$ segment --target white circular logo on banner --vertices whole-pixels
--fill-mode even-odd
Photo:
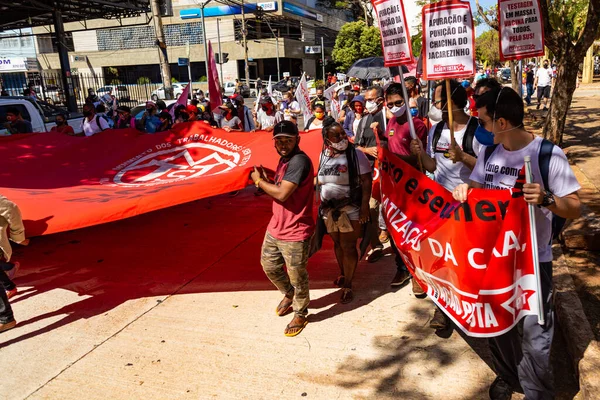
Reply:
[[[214,144],[192,142],[181,145],[174,145],[170,143],[164,143],[156,146],[159,150],[155,152],[151,149],[137,156],[135,161],[119,170],[113,179],[115,184],[128,186],[152,186],[172,183],[204,176],[210,176],[225,173],[238,166],[246,164],[250,157],[251,150],[237,145],[224,147]]]

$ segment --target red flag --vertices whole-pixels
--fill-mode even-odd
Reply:
[[[220,85],[216,62],[212,48],[211,42],[208,40],[208,85],[210,106],[214,112],[222,103],[221,85]]]
[[[174,121],[175,119],[175,109],[180,105],[187,106],[189,94],[190,93],[191,81],[190,82],[184,89],[180,96],[177,100],[176,104],[171,108],[170,113],[173,118]]]

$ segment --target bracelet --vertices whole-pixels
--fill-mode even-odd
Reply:
[[[256,187],[259,188],[259,185],[262,180],[263,182],[263,178],[260,178],[254,182]]]

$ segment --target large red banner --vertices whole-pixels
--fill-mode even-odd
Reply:
[[[18,204],[23,214],[28,237],[80,228],[121,219],[167,207],[244,188],[248,183],[249,172],[255,164],[274,170],[279,159],[272,140],[272,133],[264,132],[240,133],[213,129],[201,122],[181,124],[171,131],[155,134],[143,134],[134,129],[105,131],[90,137],[74,137],[57,133],[15,135],[0,139],[0,193]],[[321,132],[302,133],[301,147],[316,163],[322,147]]]
[[[528,223],[528,208],[519,191],[473,189],[468,196],[468,201],[462,204],[454,200],[450,192],[391,153],[384,149],[380,155],[380,167],[382,198],[382,208],[388,229],[410,271],[434,302],[469,336],[482,337],[497,336],[511,329],[524,315],[537,314],[536,282],[531,251],[531,238]]]

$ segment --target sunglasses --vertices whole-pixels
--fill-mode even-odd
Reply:
[[[389,102],[386,104],[387,108],[391,109],[392,108],[395,106],[396,107],[400,107],[404,105],[405,103],[405,101],[403,100],[398,100],[398,101],[391,103],[393,102]]]

